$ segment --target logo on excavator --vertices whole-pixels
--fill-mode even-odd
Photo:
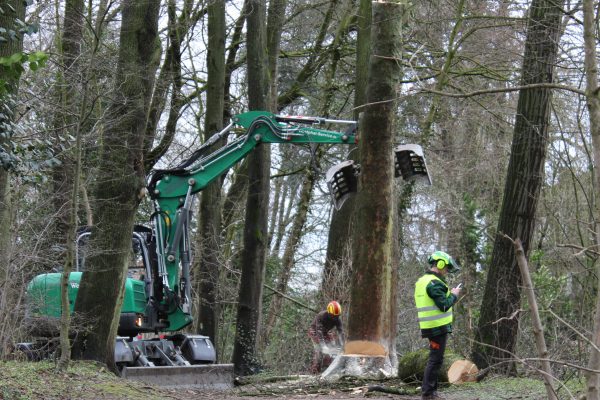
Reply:
[[[78,289],[79,287],[79,282],[72,282],[74,281],[70,282],[69,283],[72,289]]]
[[[333,134],[323,133],[325,132],[318,132],[314,131],[310,133],[312,134],[310,135],[315,136],[325,137],[331,139],[337,139],[337,136]]]

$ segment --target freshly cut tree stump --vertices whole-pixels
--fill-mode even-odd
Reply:
[[[382,379],[394,375],[396,371],[391,364],[389,357],[383,345],[375,342],[363,341],[350,341],[344,346],[343,353],[337,356],[326,370],[322,373],[321,378],[329,380],[336,380],[343,376],[354,376],[375,379]]]
[[[476,382],[479,372],[475,364],[459,355],[448,351],[445,354],[444,360],[438,376],[439,382],[447,382],[453,384],[458,384],[466,382]],[[405,381],[422,381],[429,354],[429,349],[422,349],[417,351],[405,354],[400,360],[398,367],[398,377]]]
[[[363,355],[382,356],[386,356],[387,352],[384,347],[384,346],[378,343],[369,341],[351,341],[345,344],[343,351],[343,354],[348,355]]]

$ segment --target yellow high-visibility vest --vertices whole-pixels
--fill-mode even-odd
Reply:
[[[429,283],[435,280],[442,282],[447,290],[446,296],[449,297],[451,293],[447,285],[439,278],[433,274],[424,274],[416,283],[414,296],[418,314],[418,318],[420,329],[429,329],[446,325],[452,323],[453,319],[452,307],[445,312],[442,312],[436,305],[434,301],[427,293],[426,288]]]

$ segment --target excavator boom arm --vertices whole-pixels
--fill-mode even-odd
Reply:
[[[336,120],[314,117],[293,117],[281,116],[262,111],[252,111],[235,116],[231,124],[211,138],[188,159],[172,169],[154,171],[149,180],[148,189],[155,206],[154,221],[157,236],[158,274],[162,283],[162,294],[158,294],[159,302],[166,303],[178,302],[176,309],[167,303],[164,307],[169,310],[169,330],[178,330],[192,322],[189,312],[191,300],[189,272],[191,255],[189,249],[189,230],[194,194],[201,191],[245,157],[261,143],[285,143],[300,144],[305,143],[352,144],[356,142],[356,121]],[[223,146],[215,150],[212,144],[241,128],[243,133]],[[325,124],[344,124],[348,128],[341,132],[318,128]]]

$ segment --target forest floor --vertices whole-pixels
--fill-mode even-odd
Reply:
[[[381,381],[369,381],[353,379],[344,379],[334,383],[323,381],[311,376],[277,377],[263,375],[244,380],[245,383],[227,391],[209,391],[190,388],[168,389],[125,380],[117,377],[98,364],[85,362],[74,363],[67,373],[55,373],[55,365],[50,362],[31,363],[27,362],[10,361],[0,363],[0,399],[5,400],[54,399],[58,400],[75,399],[116,399],[147,400],[172,399],[176,400],[191,399],[223,399],[227,400],[244,399],[327,399],[331,400],[346,399],[420,399],[417,384],[408,384],[392,379]],[[540,400],[546,398],[543,382],[538,380],[522,378],[501,378],[489,377],[481,382],[441,388],[440,392],[449,400],[491,400],[502,399]],[[582,384],[568,385],[570,393],[563,389],[559,394],[560,399],[579,399]]]

